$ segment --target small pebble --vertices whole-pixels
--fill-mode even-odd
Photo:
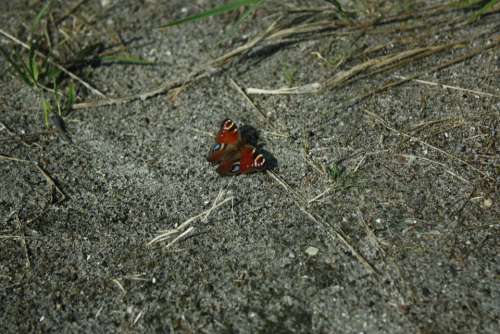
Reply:
[[[492,206],[493,202],[491,198],[486,198],[483,202],[483,207],[486,208],[490,208]]]
[[[311,246],[309,247],[305,250],[305,252],[307,255],[313,257],[311,256],[315,256],[317,255],[319,251],[318,248],[316,248]]]

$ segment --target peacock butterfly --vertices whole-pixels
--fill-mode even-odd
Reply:
[[[221,124],[219,131],[215,138],[215,142],[210,151],[207,160],[212,163],[219,164],[216,171],[222,176],[232,176],[241,174],[245,174],[257,171],[262,171],[266,169],[266,160],[262,154],[258,153],[256,148],[247,142],[242,136],[236,124],[231,119],[225,119]]]

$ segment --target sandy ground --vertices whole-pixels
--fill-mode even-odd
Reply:
[[[391,53],[368,54],[336,68],[317,56],[331,59],[356,47],[387,45],[405,33],[388,34],[410,22],[394,22],[360,33],[337,34],[256,48],[220,72],[189,84],[175,96],[163,94],[118,105],[79,109],[64,117],[72,143],[53,133],[22,141],[19,136],[45,131],[41,101],[45,95],[27,86],[11,70],[4,58],[0,58],[0,197],[0,332],[109,333],[113,332],[214,333],[500,333],[499,121],[500,117],[500,47],[493,47],[471,58],[418,79],[462,88],[453,89],[412,81],[352,104],[352,99],[381,86],[385,80],[414,74],[493,42],[500,16],[495,14],[467,27],[436,32],[416,44],[427,45],[479,36],[466,47],[459,46],[396,70],[358,78],[348,85],[315,94],[287,95],[251,95],[259,112],[233,86],[272,89],[318,82],[369,58]],[[156,62],[152,65],[96,64],[78,70],[79,75],[108,96],[127,96],[153,90],[164,82],[182,79],[197,67],[234,48],[263,31],[276,19],[264,10],[232,32],[226,29],[228,17],[218,17],[161,31],[154,29],[172,18],[195,13],[218,2],[150,1],[116,1],[103,10],[98,2],[86,1],[79,13],[102,12],[101,16],[88,17],[93,28],[81,33],[82,44],[99,41],[112,46],[118,34],[130,53]],[[221,121],[227,117],[258,130],[260,143],[275,161],[272,172],[222,179],[205,160]],[[1,29],[21,38],[40,6],[28,7],[17,1],[1,1]],[[168,248],[169,240],[148,245],[162,230],[172,230],[193,216],[188,233]],[[99,99],[87,90],[79,88],[79,102]],[[466,13],[454,10],[440,19],[452,21]],[[3,37],[1,46],[12,49],[14,45]],[[64,196],[45,177],[50,176]]]

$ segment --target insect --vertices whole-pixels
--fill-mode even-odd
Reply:
[[[212,163],[219,164],[216,171],[222,176],[232,176],[241,174],[245,174],[257,171],[262,171],[266,169],[266,159],[262,154],[258,153],[256,148],[247,142],[242,136],[236,124],[231,119],[225,119],[221,124],[219,131],[215,138],[215,143],[212,147],[208,155],[207,160]]]

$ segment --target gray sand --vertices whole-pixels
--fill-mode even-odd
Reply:
[[[269,120],[256,111],[231,84],[231,78],[241,86],[270,89],[324,80],[338,71],[311,53],[318,52],[331,58],[354,45],[386,45],[398,35],[369,34],[336,35],[252,51],[224,71],[192,83],[175,97],[162,95],[125,104],[76,110],[64,119],[73,144],[54,134],[41,136],[33,143],[0,141],[1,155],[38,162],[66,195],[64,201],[32,163],[0,159],[0,333],[54,332],[241,333],[500,333],[499,149],[500,83],[499,47],[420,79],[495,94],[490,97],[412,81],[349,106],[350,99],[373,90],[393,75],[407,76],[461,55],[460,47],[399,69],[355,80],[350,84],[318,94],[251,97]],[[151,66],[112,64],[85,68],[81,75],[109,96],[125,96],[151,90],[166,81],[183,79],[192,69],[232,49],[266,28],[274,20],[262,12],[231,34],[225,31],[227,17],[217,17],[163,31],[153,30],[172,18],[194,13],[212,5],[202,0],[197,7],[181,1],[130,1],[115,1],[82,37],[82,44],[99,41],[111,46],[111,32],[118,32],[131,53],[157,62]],[[227,118],[259,130],[259,140],[277,161],[273,172],[287,187],[265,172],[223,179],[205,159],[221,120]],[[44,131],[41,95],[23,83],[0,57],[0,121],[18,134]],[[22,23],[29,25],[36,12],[13,0],[0,4],[1,29],[22,37]],[[231,199],[190,225],[195,229],[167,249],[168,240],[148,247],[161,230],[171,229],[210,208],[219,196]],[[439,41],[452,41],[498,30],[498,13],[467,27],[441,33]],[[100,4],[89,0],[79,12],[96,12]],[[466,51],[487,44],[488,36],[477,39]],[[79,94],[85,101],[98,98],[84,89]],[[463,11],[449,13],[449,20],[466,15]],[[376,28],[389,30],[401,26],[396,23]],[[13,137],[1,126],[1,139]],[[341,65],[340,70],[350,69],[357,61]],[[438,42],[432,38],[412,47]],[[317,255],[306,252],[309,247],[317,248]],[[12,47],[4,38],[1,46]]]

